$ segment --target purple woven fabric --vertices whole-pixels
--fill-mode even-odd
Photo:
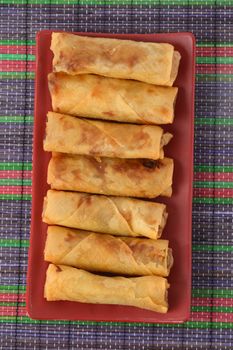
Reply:
[[[0,104],[1,108],[0,123],[0,194],[1,204],[0,247],[0,349],[7,349],[191,349],[233,349],[232,331],[233,325],[233,281],[232,277],[233,225],[232,211],[233,195],[233,109],[232,105],[233,93],[233,6],[232,1],[193,1],[143,1],[98,1],[24,0],[0,0]],[[193,284],[192,315],[189,321],[181,325],[162,325],[80,322],[34,321],[28,318],[25,312],[25,293],[28,243],[30,227],[32,137],[33,127],[34,71],[35,33],[43,29],[56,29],[72,31],[127,33],[143,33],[192,31],[197,38],[197,62],[195,120],[195,161],[193,223]]]

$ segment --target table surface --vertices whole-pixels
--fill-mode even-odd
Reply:
[[[233,216],[232,212],[233,194],[233,158],[232,154],[233,134],[233,110],[231,101],[233,96],[233,4],[232,0],[175,0],[139,0],[135,1],[123,0],[85,0],[0,0],[0,106],[0,198],[1,202],[0,227],[0,349],[182,349],[231,349],[233,345],[233,280],[232,276],[233,258]],[[73,31],[125,33],[142,33],[190,31],[196,36],[197,46],[196,100],[195,105],[195,160],[193,215],[193,279],[191,320],[183,324],[148,324],[48,321],[34,321],[27,317],[25,310],[25,288],[30,225],[33,114],[35,51],[35,33],[43,29],[52,29]]]

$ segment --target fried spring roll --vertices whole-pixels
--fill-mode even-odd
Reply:
[[[169,285],[165,278],[157,276],[148,276],[128,278],[124,277],[109,277],[96,275],[86,271],[67,266],[50,264],[47,270],[44,292],[44,297],[49,301],[63,300],[99,304],[113,304],[134,306],[162,313],[166,313],[168,309],[167,292]]]
[[[168,133],[163,134],[163,129],[157,126],[147,125],[141,125],[123,124],[97,121],[77,118],[71,116],[50,112],[47,114],[46,137],[44,143],[44,150],[51,151],[76,154],[108,157],[127,158],[149,158],[155,160],[164,157],[163,146],[169,142],[172,136]]]
[[[53,69],[57,72],[62,71],[72,75],[90,73],[116,78],[133,79],[153,84],[160,85],[172,86],[178,72],[180,57],[179,52],[175,51],[172,45],[165,43],[139,42],[135,41],[104,38],[95,38],[75,35],[67,33],[52,33],[51,49],[54,53],[53,64]]]
[[[173,122],[175,101],[178,90],[176,87],[165,87],[150,85],[145,83],[128,80],[115,79],[92,75],[82,75],[70,76],[64,73],[50,73],[48,76],[50,95],[51,93],[53,111],[66,114],[82,117],[143,124],[168,124]]]
[[[115,235],[136,236],[144,236],[155,239],[160,238],[167,219],[166,205],[123,197],[108,197],[83,193],[59,191],[49,190],[44,201],[43,221],[49,224],[64,226],[86,230],[111,234]]]
[[[72,229],[56,226],[49,226],[48,229],[44,255],[46,260],[55,264],[60,264],[72,266],[90,271],[105,272],[127,275],[151,275],[168,276],[173,262],[171,249],[168,246],[168,240],[155,240],[139,238],[123,237],[118,237],[110,235]]]
[[[92,157],[54,153],[50,161],[48,168],[48,175],[47,180],[52,189],[76,191],[93,193],[110,195],[152,198],[162,195],[170,197],[172,193],[173,159],[167,158],[158,161],[154,161],[146,159],[129,159],[103,158],[97,159]]]

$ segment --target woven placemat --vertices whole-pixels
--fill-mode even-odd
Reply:
[[[233,345],[232,333],[233,323],[233,281],[232,277],[233,223],[232,205],[233,201],[233,108],[231,102],[233,98],[233,31],[232,22],[233,4],[232,0],[207,1],[197,0],[156,1],[144,0],[133,1],[125,0],[94,1],[54,0],[0,0],[0,102],[1,106],[0,119],[0,194],[1,204],[0,247],[0,349],[180,349],[231,349]],[[188,31],[193,32],[197,40],[197,64],[195,120],[195,167],[193,211],[193,268],[192,315],[190,321],[183,324],[167,325],[79,322],[34,321],[27,317],[25,310],[25,284],[30,224],[33,110],[35,51],[35,33],[43,29],[57,29],[71,31],[83,31],[129,33],[142,33]]]

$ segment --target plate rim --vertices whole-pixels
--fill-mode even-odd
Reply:
[[[196,43],[195,36],[190,32],[157,33],[119,33],[87,32],[75,32],[56,30],[49,30],[45,29],[36,33],[36,53],[35,76],[34,85],[35,89],[34,102],[34,115],[33,138],[32,175],[32,189],[31,212],[30,238],[29,243],[27,272],[26,283],[26,313],[30,318],[38,320],[55,320],[93,322],[133,323],[137,324],[146,323],[154,324],[155,323],[161,324],[172,323],[182,323],[186,321],[190,318],[191,310],[192,272],[192,218],[193,180],[194,152],[194,107],[195,85],[195,71]],[[39,137],[37,133],[38,123],[38,99],[39,79],[38,75],[39,67],[38,57],[39,43],[38,45],[39,39],[45,35],[51,35],[52,32],[63,32],[77,35],[98,37],[115,38],[120,38],[130,40],[144,41],[146,42],[151,40],[143,40],[140,38],[147,37],[155,38],[153,36],[164,37],[172,37],[174,38],[188,36],[192,42],[192,51],[191,55],[192,59],[192,85],[190,88],[192,91],[192,103],[190,117],[190,125],[191,133],[190,146],[191,152],[190,157],[192,161],[188,177],[190,180],[189,185],[190,197],[189,208],[189,225],[190,229],[188,233],[189,235],[190,248],[189,261],[186,262],[189,267],[190,274],[188,283],[189,287],[188,293],[189,303],[189,307],[181,320],[175,320],[167,318],[167,320],[157,321],[150,319],[143,321],[139,321],[120,319],[107,320],[101,317],[97,320],[93,320],[89,318],[81,317],[60,318],[48,317],[37,317],[35,311],[32,307],[30,278],[32,273],[32,258],[35,232],[33,235],[33,226],[35,223],[35,196],[36,189],[35,182],[36,174],[34,165],[37,158]]]

